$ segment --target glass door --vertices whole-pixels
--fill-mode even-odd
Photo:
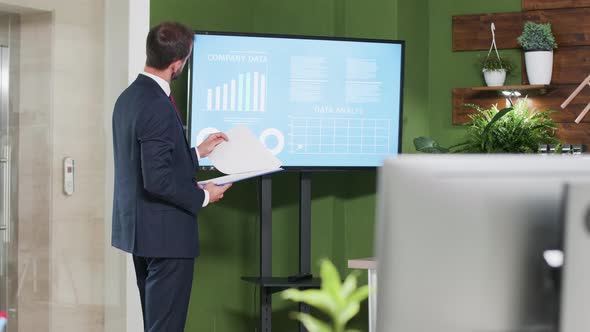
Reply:
[[[0,311],[11,313],[14,310],[9,310],[16,304],[9,300],[9,296],[13,293],[10,288],[10,284],[16,267],[9,263],[12,252],[13,237],[13,232],[11,213],[11,154],[9,130],[9,125],[8,78],[9,70],[8,66],[9,56],[8,47],[4,46],[0,46]]]

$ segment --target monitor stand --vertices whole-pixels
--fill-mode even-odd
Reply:
[[[313,278],[311,271],[311,171],[300,171],[300,200],[299,223],[299,269],[298,274],[286,277],[272,277],[272,183],[270,174],[260,176],[260,277],[241,277],[244,281],[257,284],[260,288],[260,332],[272,332],[272,294],[290,288],[306,289],[315,288],[320,288],[321,282],[319,278]],[[310,313],[310,307],[304,303],[299,303],[299,312]],[[299,322],[299,332],[307,331],[303,325]]]
[[[288,281],[293,282],[304,280],[312,279],[313,277],[313,275],[309,273],[307,274],[302,274],[292,275],[287,277]]]

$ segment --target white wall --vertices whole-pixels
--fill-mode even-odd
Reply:
[[[105,83],[105,113],[104,126],[107,150],[105,167],[107,175],[105,186],[105,215],[109,214],[112,209],[113,175],[112,150],[112,137],[111,116],[114,104],[121,91],[127,87],[143,69],[145,61],[145,42],[149,28],[149,0],[106,0],[106,9],[105,24],[106,28]],[[105,331],[114,331],[139,332],[143,330],[140,302],[135,280],[135,275],[131,257],[107,247],[106,254],[107,268],[105,277],[106,291]],[[110,244],[111,225],[109,215],[105,224],[105,242]]]
[[[87,331],[129,332],[142,331],[140,307],[133,270],[128,255],[121,254],[110,246],[110,233],[113,179],[111,127],[110,122],[114,100],[144,66],[145,40],[149,26],[149,0],[0,0],[0,11],[20,14],[19,61],[18,74],[20,81],[18,102],[14,103],[20,120],[19,178],[19,269],[22,291],[19,301],[19,332],[38,331],[72,332]],[[67,156],[74,157],[76,165],[74,196],[66,196],[63,192],[62,160]]]

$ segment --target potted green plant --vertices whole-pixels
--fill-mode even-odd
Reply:
[[[526,21],[522,34],[517,38],[518,44],[522,47],[525,52],[525,62],[528,80],[530,84],[550,84],[552,75],[553,59],[553,49],[558,47],[552,32],[550,23],[537,23]]]
[[[480,59],[481,69],[487,86],[503,86],[505,81],[506,76],[512,69],[512,65],[507,61],[501,58],[496,46],[495,33],[495,25],[492,21],[490,25],[492,40],[490,48],[486,56]]]
[[[414,144],[417,151],[431,153],[537,153],[540,144],[555,144],[559,146],[559,141],[553,136],[557,128],[556,123],[548,116],[555,111],[537,111],[529,108],[527,98],[522,98],[512,107],[499,110],[495,104],[490,109],[483,109],[475,105],[465,105],[477,109],[477,113],[470,115],[471,121],[465,124],[468,128],[465,139],[462,143],[446,148],[441,146],[434,140],[424,137],[419,137],[414,140]]]
[[[283,298],[297,302],[303,302],[317,309],[325,314],[331,321],[325,322],[309,314],[303,313],[292,313],[292,317],[300,321],[306,328],[310,332],[360,332],[355,330],[346,329],[347,323],[360,311],[360,303],[368,297],[370,291],[368,286],[357,287],[357,280],[358,274],[356,271],[348,275],[343,283],[339,274],[334,265],[329,260],[322,260],[320,268],[321,281],[321,289],[311,289],[307,290],[289,289],[282,292]]]
[[[487,86],[503,86],[507,75],[512,71],[512,64],[507,60],[502,58],[498,55],[493,55],[489,54],[481,59],[480,62],[481,69]]]

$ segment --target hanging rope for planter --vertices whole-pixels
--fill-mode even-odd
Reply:
[[[495,38],[495,24],[492,22],[490,27],[492,35],[492,42],[487,56],[489,59],[489,57],[493,48],[494,49],[498,59],[501,63],[501,57],[500,59],[499,53],[497,49]]]
[[[492,41],[489,49],[487,54],[481,63],[481,67],[484,77],[487,86],[501,86],[505,83],[506,75],[510,70],[510,66],[506,62],[501,59],[497,46],[495,35],[495,23],[491,22],[490,29],[492,36]],[[495,59],[492,50],[495,54]]]

